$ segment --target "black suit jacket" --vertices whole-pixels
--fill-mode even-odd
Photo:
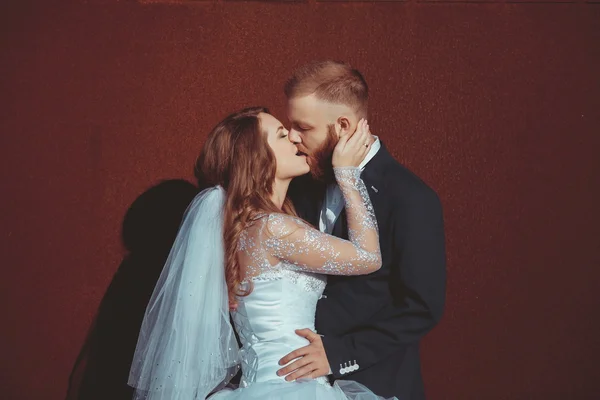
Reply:
[[[316,327],[319,334],[323,335],[323,341],[334,379],[347,379],[362,383],[378,395],[386,397],[395,396],[403,400],[420,400],[425,398],[421,373],[419,350],[419,340],[437,324],[442,315],[445,298],[446,271],[445,262],[445,243],[441,205],[436,193],[421,180],[393,158],[383,145],[361,174],[368,191],[375,211],[379,229],[382,266],[377,272],[362,276],[329,276],[324,295],[317,305]],[[306,177],[294,183],[291,194],[299,214],[317,227],[324,191],[307,182]],[[335,223],[333,235],[347,239],[347,223],[344,211]]]

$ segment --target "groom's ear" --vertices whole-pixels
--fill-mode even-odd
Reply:
[[[335,127],[338,137],[344,136],[352,133],[351,128],[351,124],[349,118],[345,116],[340,116],[336,121]]]

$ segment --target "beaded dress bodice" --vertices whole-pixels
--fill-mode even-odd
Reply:
[[[238,245],[238,256],[245,278],[241,285],[242,290],[253,289],[249,295],[239,297],[237,310],[231,314],[242,344],[242,372],[241,386],[246,387],[254,383],[284,379],[277,376],[276,371],[280,369],[279,360],[289,353],[308,344],[306,339],[296,334],[294,330],[306,328],[315,330],[315,310],[326,284],[326,274],[357,275],[368,273],[381,263],[376,220],[370,200],[358,168],[336,168],[334,172],[346,203],[350,241],[322,233],[298,218],[280,213],[264,213],[256,215],[253,220],[241,233]],[[317,380],[327,385],[327,379],[322,377]]]

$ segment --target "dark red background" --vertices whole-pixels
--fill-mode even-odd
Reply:
[[[192,2],[188,5],[148,5],[107,0],[86,2],[4,2],[1,8],[1,164],[2,182],[1,211],[1,398],[61,400],[66,394],[69,374],[104,293],[122,259],[121,226],[127,207],[147,189],[165,178],[192,178],[192,166],[210,128],[229,112],[248,105],[268,105],[280,119],[285,120],[282,84],[292,68],[311,59],[347,59],[363,72],[372,90],[370,125],[397,158],[439,191],[445,210],[448,252],[448,291],[445,318],[423,342],[423,371],[430,399],[597,399],[599,373],[600,203],[600,4],[578,2],[573,4],[365,2]]]

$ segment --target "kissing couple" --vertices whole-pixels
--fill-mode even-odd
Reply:
[[[372,134],[368,122],[368,86],[362,74],[345,62],[323,61],[306,64],[293,72],[284,89],[287,99],[287,127],[263,107],[251,107],[229,115],[211,131],[197,161],[196,174],[203,189],[190,204],[145,313],[127,384],[135,388],[134,399],[161,400],[315,399],[334,400],[425,399],[420,360],[420,339],[438,323],[443,313],[446,277],[444,231],[441,204],[434,190],[393,158],[379,138]],[[228,384],[241,367],[240,385]]]

